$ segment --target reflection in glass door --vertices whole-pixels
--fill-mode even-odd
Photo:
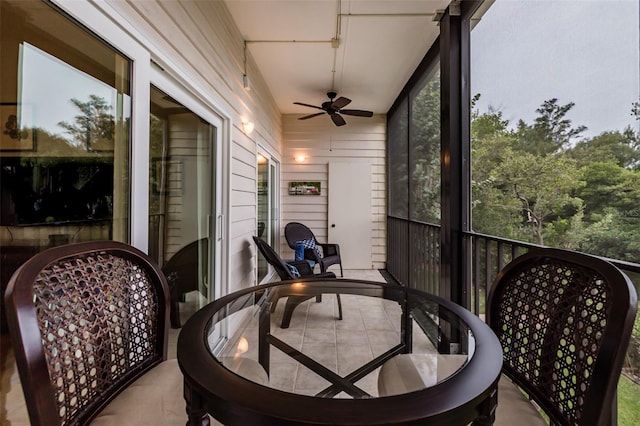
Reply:
[[[258,203],[257,235],[270,243],[271,237],[269,228],[269,186],[268,159],[264,156],[259,154],[257,168],[257,199]],[[258,282],[265,278],[268,272],[268,264],[263,256],[258,256]]]
[[[266,241],[277,250],[278,236],[278,194],[277,189],[278,163],[266,153],[260,153],[257,158],[257,235]],[[263,256],[258,255],[258,283],[262,281],[269,273],[269,266]]]
[[[0,267],[0,296],[17,268],[35,254],[53,246],[84,241],[107,240],[130,242],[130,167],[131,75],[132,61],[46,2],[39,1],[1,0],[0,5],[0,34],[2,57],[0,65],[0,249],[2,260]],[[4,300],[0,298],[0,330],[6,331]]]
[[[212,296],[213,262],[214,254],[212,248],[214,225],[212,221],[214,214],[215,187],[214,182],[215,163],[214,146],[216,128],[172,98],[152,86],[150,123],[149,254],[163,267],[172,291],[172,299],[179,302],[172,306],[172,325],[176,326],[209,301]]]

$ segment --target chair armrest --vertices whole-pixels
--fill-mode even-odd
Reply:
[[[321,246],[323,251],[323,256],[333,256],[335,255],[340,256],[340,251],[339,246],[338,244],[328,243],[317,243],[317,245]]]
[[[304,250],[304,259],[312,261],[318,263],[320,262],[321,258],[318,257],[315,250],[306,248]]]
[[[288,264],[296,267],[301,276],[302,277],[306,276],[313,275],[313,271],[307,260],[302,260],[298,261],[292,260],[285,262]]]

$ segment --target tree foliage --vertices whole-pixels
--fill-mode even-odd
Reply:
[[[72,97],[70,101],[80,110],[80,114],[75,116],[73,123],[63,122],[57,123],[71,136],[73,145],[78,146],[90,147],[101,141],[114,141],[115,121],[114,117],[111,113],[111,107],[104,98],[97,95],[91,94],[88,101],[84,102]]]
[[[440,168],[440,77],[438,72],[433,75],[411,101],[412,110],[409,137],[409,163],[411,174],[410,211],[412,219],[439,224],[440,218]]]
[[[561,104],[556,98],[545,101],[536,111],[538,115],[531,124],[520,119],[512,130],[500,111],[491,109],[481,114],[474,106],[480,95],[476,95],[472,102],[472,189],[473,231],[529,242],[577,250],[618,259],[637,262],[640,257],[640,164],[640,135],[629,127],[621,131],[611,130],[590,138],[581,137],[587,127],[581,125],[575,126],[569,117],[574,103]],[[638,104],[634,104],[632,111],[640,119]]]

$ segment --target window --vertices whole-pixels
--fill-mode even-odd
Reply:
[[[0,110],[3,131],[0,135],[0,158],[2,190],[0,224],[4,226],[1,238],[2,246],[25,245],[41,249],[62,243],[102,239],[129,240],[130,69],[132,65],[128,59],[44,2],[3,1],[0,5],[2,48]]]
[[[393,217],[437,224],[440,220],[440,80],[439,63],[432,64],[411,90],[408,100],[404,97],[389,114],[388,119],[389,195],[389,214]]]
[[[418,221],[436,224],[440,222],[440,131],[440,79],[439,64],[435,63],[430,72],[425,74],[422,80],[413,90],[411,96],[409,147],[409,167],[411,178],[409,199],[410,219]]]
[[[389,170],[389,214],[394,217],[408,219],[408,123],[408,105],[405,97],[398,105],[388,116],[388,146],[387,150],[388,154]]]
[[[439,277],[435,268],[429,267],[438,262],[441,208],[441,172],[440,168],[441,144],[441,105],[439,46],[436,42],[427,54],[388,114],[387,128],[388,132],[388,141],[387,145],[388,159],[389,216],[387,220],[387,271],[402,284],[438,294]]]

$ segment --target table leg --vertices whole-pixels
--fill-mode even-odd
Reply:
[[[495,418],[495,413],[497,405],[498,392],[496,387],[492,389],[491,393],[485,400],[480,407],[480,415],[472,422],[472,426],[490,426],[494,424]]]
[[[270,334],[271,321],[270,316],[270,309],[267,307],[263,307],[259,314],[258,339],[258,361],[268,375],[270,375],[270,344],[268,341],[268,337]]]
[[[188,419],[186,426],[210,426],[210,422],[209,417],[202,403],[202,399],[198,393],[194,392],[185,380],[184,387],[184,397],[186,404],[186,411]]]

